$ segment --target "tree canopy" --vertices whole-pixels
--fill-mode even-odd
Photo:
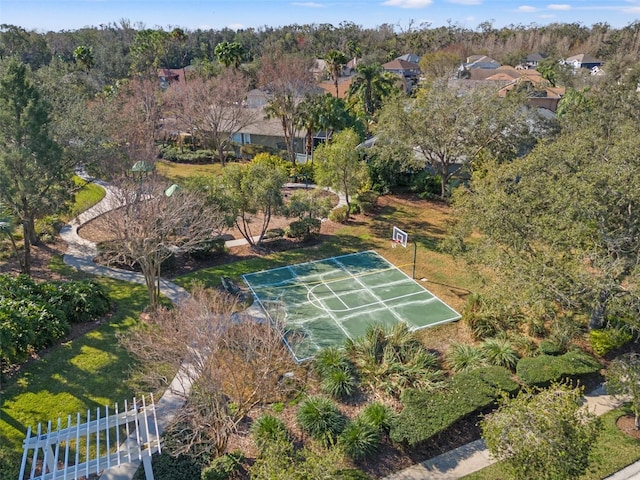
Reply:
[[[482,436],[493,456],[503,461],[514,478],[536,478],[546,480],[566,480],[576,478],[586,471],[590,451],[597,437],[599,424],[594,414],[581,407],[581,389],[558,385],[554,385],[539,392],[529,391],[521,391],[515,399],[505,398],[498,409],[484,418],[482,422]]]
[[[68,198],[72,183],[73,165],[63,157],[62,149],[53,139],[50,133],[50,107],[44,100],[30,73],[30,69],[25,64],[13,59],[0,65],[0,201],[21,224],[23,229],[24,247],[21,260],[23,273],[30,274],[31,260],[31,244],[37,241],[35,229],[35,220],[45,215],[57,212]]]

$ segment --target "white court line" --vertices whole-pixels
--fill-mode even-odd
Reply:
[[[330,287],[328,283],[323,282],[322,285],[324,285],[333,295],[333,297],[337,298],[344,306],[347,311],[350,308],[334,290]],[[315,295],[316,294],[312,292],[315,287],[315,286],[313,288],[309,290],[307,294],[307,298],[309,299],[309,295],[313,295],[315,299],[316,297],[320,303],[322,300]],[[335,310],[331,310],[325,307],[326,312],[327,311],[337,311]],[[341,310],[336,310],[339,311],[343,311]]]
[[[343,270],[351,275],[351,278],[355,279],[364,289],[368,290],[371,295],[381,304],[388,310],[388,312],[400,322],[409,323],[404,319],[397,314],[394,310],[387,306],[385,302],[371,290],[371,289],[361,282],[359,278],[351,274],[350,273],[345,265],[341,262],[334,258],[334,260],[337,264],[341,266]]]
[[[357,308],[352,309],[344,315],[341,316],[342,321],[350,319],[359,316],[364,313],[376,313],[391,309],[386,304],[382,303],[378,303],[376,304],[369,304],[369,306],[377,306],[363,312],[355,310],[360,310]],[[437,299],[434,298],[421,301],[416,301],[403,303],[402,306],[409,305],[426,305],[437,301]],[[418,325],[413,325],[416,327]]]
[[[347,338],[352,339],[351,337],[346,330],[345,330],[336,317],[333,313],[325,308],[324,307],[324,311],[326,311],[330,316],[334,322],[338,327],[344,333]],[[291,272],[295,277],[296,275],[295,271],[294,270],[289,266],[289,268]],[[305,284],[304,285],[308,292],[310,291],[309,287]]]

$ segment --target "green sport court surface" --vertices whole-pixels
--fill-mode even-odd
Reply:
[[[460,319],[460,315],[441,300],[374,251],[367,251],[242,275],[244,280],[252,291],[255,298],[271,320],[283,322],[286,343],[298,362],[311,358],[318,350],[328,346],[344,346],[346,339],[354,339],[364,335],[370,324],[381,324],[388,328],[399,322],[406,322],[411,330],[415,330]]]

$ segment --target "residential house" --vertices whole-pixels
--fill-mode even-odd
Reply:
[[[458,68],[458,78],[472,80],[483,80],[495,73],[494,70],[498,69],[501,65],[499,62],[485,55],[475,55],[467,57],[466,61]]]
[[[397,75],[403,79],[405,83],[407,92],[411,91],[412,89],[418,82],[420,74],[420,66],[416,63],[398,58],[393,60],[382,65],[383,69],[388,72]]]
[[[540,63],[542,61],[548,56],[538,52],[536,52],[528,54],[525,60],[525,65],[530,68],[536,69]]]
[[[176,69],[167,68],[157,69],[157,76],[160,82],[161,88],[167,88],[171,83],[178,82],[183,82],[185,81],[190,70],[194,68],[191,66],[182,68]]]
[[[568,57],[562,61],[563,64],[568,65],[572,67],[577,70],[578,69],[583,68],[592,70],[595,67],[601,67],[604,63],[603,61],[595,58],[587,54],[580,54]]]

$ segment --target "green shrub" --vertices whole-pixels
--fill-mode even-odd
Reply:
[[[456,342],[451,344],[449,349],[446,354],[446,361],[448,366],[455,372],[463,372],[475,369],[487,364],[484,351],[479,347],[466,343]]]
[[[439,368],[439,363],[436,356],[424,348],[413,332],[409,330],[406,324],[398,323],[393,329],[389,330],[378,324],[369,325],[364,336],[347,341],[345,350],[357,368],[359,374],[371,388],[381,390],[386,394],[398,397],[405,388],[433,388],[443,378],[443,372]]]
[[[401,397],[403,409],[399,415],[394,419],[390,432],[390,436],[393,441],[406,444],[412,447],[416,446],[441,433],[458,421],[489,406],[504,392],[512,393],[518,390],[519,386],[513,379],[510,372],[502,366],[483,367],[467,372],[454,375],[444,387],[435,391],[421,391],[413,389],[405,390]]]
[[[433,198],[441,194],[441,181],[439,175],[433,175],[424,170],[413,177],[411,186],[410,187],[412,191],[416,193],[422,198]]]
[[[201,470],[201,480],[226,480],[232,477],[233,474],[242,470],[243,468],[242,464],[245,458],[241,451],[236,451],[223,455],[213,460],[210,465]]]
[[[72,323],[79,323],[91,321],[108,313],[110,308],[110,301],[103,287],[98,283],[94,281],[75,281],[71,282],[54,282],[43,285],[43,293],[47,303],[63,311],[66,319]]]
[[[578,379],[584,376],[598,372],[602,367],[598,360],[585,352],[574,350],[576,351],[570,351],[562,355],[554,356],[544,354],[534,357],[522,358],[518,363],[516,369],[516,373],[519,379],[526,385],[543,387],[549,385],[553,382],[561,381],[565,379]]]
[[[494,365],[501,366],[514,371],[520,357],[508,339],[494,338],[484,340],[480,347],[489,364]]]
[[[340,369],[351,368],[351,364],[344,352],[344,351],[336,347],[326,347],[319,351],[316,355],[313,362],[313,367],[316,373],[321,377],[330,372],[336,369]]]
[[[317,396],[308,398],[299,405],[296,416],[297,422],[301,429],[307,433],[313,438],[328,444],[336,439],[342,432],[345,426],[346,420],[344,416],[333,401],[327,398]]]
[[[281,238],[285,236],[285,230],[281,228],[274,228],[272,229],[268,229],[265,233],[265,239],[274,239]]]
[[[344,430],[338,438],[338,445],[342,447],[346,455],[355,460],[361,460],[372,456],[379,448],[381,439],[380,432],[375,426],[358,418],[358,419],[348,423]]]
[[[280,151],[275,148],[267,146],[254,144],[245,144],[240,147],[240,151],[241,155],[248,158],[252,158],[261,153],[266,153],[274,155],[278,155]]]
[[[70,332],[70,323],[83,322],[92,320],[107,313],[110,307],[109,300],[101,286],[94,282],[65,282],[37,283],[23,275],[14,276],[0,275],[0,342],[3,346],[0,350],[0,361],[8,363],[22,362],[30,352],[39,350],[52,344]]]
[[[291,238],[307,240],[306,239],[319,234],[321,226],[321,222],[320,219],[307,217],[290,223],[287,229],[286,235]]]
[[[633,339],[633,335],[628,331],[618,328],[604,328],[606,329],[594,330],[590,330],[589,334],[590,342],[594,352],[599,355],[603,356],[616,349],[621,347]]]
[[[325,393],[336,399],[342,400],[351,396],[355,391],[357,387],[357,381],[353,371],[349,368],[336,368],[323,374],[321,385],[321,390]]]
[[[395,414],[393,410],[389,407],[380,402],[374,402],[367,405],[362,411],[359,417],[364,421],[369,423],[380,431],[388,432],[391,427]]]
[[[348,206],[344,206],[338,207],[332,210],[329,214],[329,220],[338,223],[345,223],[347,219]]]
[[[30,353],[51,345],[70,331],[70,325],[66,320],[62,311],[46,305],[37,303],[29,299],[16,300],[9,298],[0,299],[0,341],[2,345],[0,352],[0,358],[3,362],[12,363],[24,361]]]
[[[360,192],[354,197],[354,204],[357,205],[359,212],[364,214],[371,213],[375,207],[377,201],[378,195],[377,193],[371,190]]]
[[[561,346],[557,344],[553,341],[549,339],[546,339],[541,341],[539,345],[539,349],[540,353],[547,355],[555,356],[560,355],[566,352]]]
[[[196,245],[192,246],[187,253],[188,255],[197,260],[203,260],[220,255],[225,252],[225,239],[221,237],[217,237],[204,240]]]
[[[302,183],[315,184],[315,170],[313,162],[306,162],[304,163],[297,163],[291,170],[291,175],[293,178],[292,180],[296,182]]]
[[[269,414],[263,414],[254,421],[251,427],[251,432],[255,443],[262,449],[267,442],[281,440],[288,440],[289,436],[289,433],[285,424],[281,419]]]
[[[171,162],[193,164],[211,163],[217,159],[217,152],[207,149],[192,150],[188,148],[184,148],[181,152],[180,148],[172,147],[168,146],[161,149],[160,154],[161,158]]]

